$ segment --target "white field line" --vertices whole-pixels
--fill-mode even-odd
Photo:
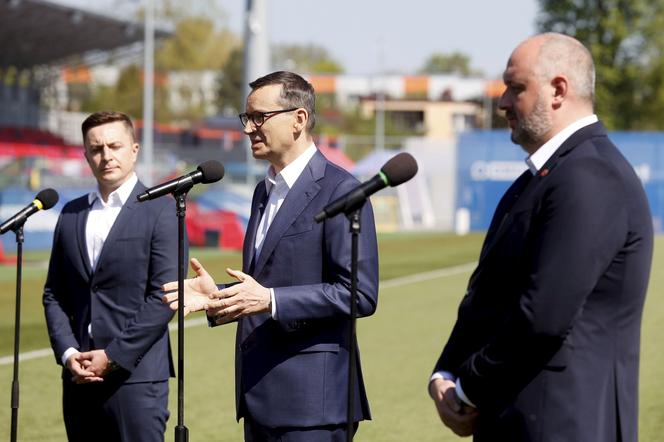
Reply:
[[[48,356],[53,356],[52,349],[50,348],[44,348],[19,354],[19,362],[40,358]],[[195,318],[186,320],[184,327],[187,328],[207,324],[207,318]],[[13,355],[0,357],[0,366],[13,364]],[[169,330],[172,331],[177,330],[177,323],[169,324]]]
[[[380,282],[380,289],[387,289],[434,279],[447,277],[469,272],[474,269],[477,263],[468,263],[466,264],[444,268],[391,279]],[[36,350],[22,353],[19,354],[19,362],[50,356],[54,356],[50,347]],[[201,318],[186,319],[184,327],[188,328],[207,324],[207,319],[203,317]],[[13,364],[13,355],[0,357],[0,366]],[[169,330],[173,331],[177,330],[177,323],[173,323],[169,325]]]
[[[381,289],[385,289],[416,283],[439,278],[443,278],[460,274],[472,271],[477,264],[473,262],[446,268],[414,274],[406,276],[391,279],[380,282],[379,287]]]

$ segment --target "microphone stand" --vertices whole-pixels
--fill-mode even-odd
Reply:
[[[348,341],[349,361],[348,384],[347,411],[347,441],[352,442],[354,434],[354,412],[355,386],[357,350],[356,343],[357,292],[358,268],[358,254],[359,234],[361,230],[361,218],[360,216],[361,208],[359,208],[346,215],[350,222],[350,229],[352,243],[351,256],[351,283],[350,306],[349,334]]]
[[[194,184],[190,182],[188,184],[176,189],[173,193],[176,203],[176,209],[178,220],[178,309],[177,314],[178,332],[177,336],[178,346],[178,375],[177,424],[175,428],[175,442],[188,442],[188,430],[184,423],[184,282],[186,270],[186,264],[184,261],[184,235],[185,231],[186,197],[187,193]]]
[[[22,249],[24,238],[23,223],[11,229],[15,232],[16,237],[17,249],[16,286],[15,317],[14,344],[13,367],[13,374],[11,398],[11,406],[12,410],[11,419],[11,432],[10,441],[15,442],[17,438],[18,410],[19,406],[19,381],[18,377],[19,361],[20,327],[21,284],[22,278]]]

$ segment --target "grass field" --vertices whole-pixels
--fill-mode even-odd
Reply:
[[[464,290],[470,271],[470,267],[454,267],[477,260],[482,237],[478,234],[462,237],[436,234],[384,235],[380,236],[381,284],[378,310],[375,315],[358,321],[358,335],[365,378],[374,420],[361,425],[355,441],[458,441],[440,422],[426,391],[427,379],[453,324],[459,299]],[[234,420],[233,357],[234,326],[219,327],[212,330],[203,325],[186,329],[186,351],[185,424],[189,429],[191,441],[241,441],[241,426]],[[644,316],[642,335],[640,441],[660,441],[664,430],[664,353],[661,349],[660,336],[664,335],[664,302],[660,295],[664,286],[664,275],[657,270],[664,264],[664,238],[657,238],[652,278]],[[59,368],[50,356],[20,362],[20,378],[19,441],[65,441],[60,405]],[[23,281],[21,352],[49,347],[41,305],[41,292],[44,280],[46,254],[27,255]],[[0,356],[12,355],[13,341],[15,271],[13,267],[3,267],[0,271]],[[0,440],[9,439],[10,410],[11,364],[0,365]],[[221,275],[225,266],[239,266],[240,255],[195,249],[190,255],[199,257],[213,275]],[[170,407],[172,414],[165,439],[172,440],[176,416],[176,385],[174,379],[171,384]],[[403,277],[448,267],[456,270],[431,274],[418,280]]]

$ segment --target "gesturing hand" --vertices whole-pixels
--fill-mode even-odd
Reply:
[[[271,305],[270,289],[264,287],[256,281],[250,276],[240,271],[227,268],[226,270],[228,274],[238,280],[240,283],[213,293],[211,297],[216,299],[212,300],[208,300],[208,314],[216,318],[227,318],[231,320],[241,317],[270,311]]]
[[[192,312],[205,310],[206,305],[210,303],[210,295],[218,290],[217,286],[214,280],[195,257],[190,260],[191,267],[197,275],[196,277],[184,280],[184,314],[186,315]],[[162,290],[166,293],[162,298],[164,302],[169,303],[170,308],[174,311],[178,309],[178,281],[173,281],[163,285]]]

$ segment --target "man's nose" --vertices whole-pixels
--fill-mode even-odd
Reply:
[[[249,119],[245,125],[243,127],[243,132],[248,135],[249,134],[250,134],[256,130],[256,126],[255,125],[251,119]]]
[[[101,150],[101,158],[105,160],[110,158],[111,156],[111,149],[106,145],[104,145]]]
[[[509,99],[507,97],[507,92],[504,92],[500,97],[498,102],[497,105],[499,109],[505,111],[510,105]]]

